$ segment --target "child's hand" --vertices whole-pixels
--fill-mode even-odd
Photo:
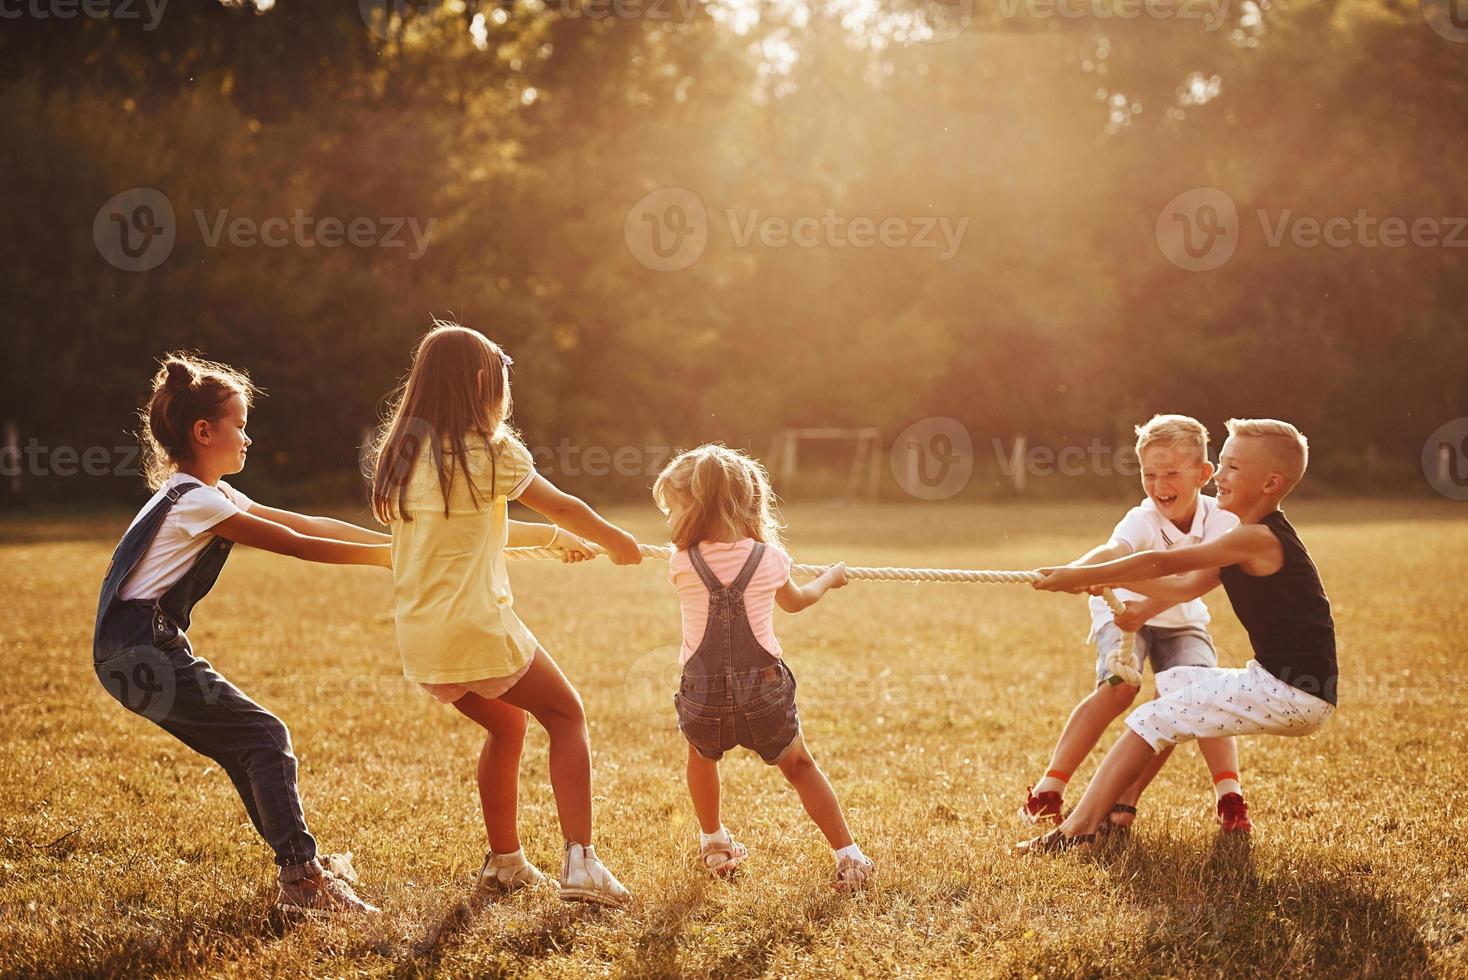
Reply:
[[[1064,567],[1044,567],[1034,570],[1045,577],[1039,581],[1034,583],[1032,587],[1037,590],[1045,591],[1078,593],[1088,591],[1088,587],[1076,580],[1083,574],[1082,570],[1069,566]]]
[[[554,541],[550,546],[559,556],[562,563],[572,563],[593,559],[597,553],[595,547],[585,540],[561,528],[556,534]]]
[[[643,560],[636,538],[624,532],[621,539],[614,546],[607,549],[608,555],[615,565],[629,565],[638,564]]]
[[[845,563],[840,562],[826,569],[823,573],[829,590],[845,587],[850,581]]]
[[[1124,611],[1114,615],[1114,621],[1118,628],[1125,632],[1135,632],[1145,625],[1148,617],[1144,602],[1134,601],[1125,601],[1124,606]]]

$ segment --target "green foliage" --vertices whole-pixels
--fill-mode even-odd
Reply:
[[[732,27],[729,4],[655,7],[675,19],[595,17],[568,3],[398,4],[408,18],[367,26],[356,5],[282,2],[262,12],[249,5],[171,4],[151,30],[120,20],[21,18],[0,35],[0,160],[9,183],[0,265],[7,324],[0,416],[47,445],[118,445],[157,353],[183,345],[248,368],[269,392],[251,427],[265,446],[254,477],[278,489],[351,484],[357,448],[432,314],[453,315],[499,339],[517,359],[517,421],[533,444],[652,445],[719,439],[763,450],[781,425],[878,425],[889,437],[924,415],[954,415],[982,442],[1019,433],[1050,441],[1116,440],[1152,411],[1191,411],[1216,428],[1229,415],[1285,414],[1311,435],[1324,460],[1356,459],[1369,441],[1406,474],[1433,428],[1468,411],[1462,249],[1268,246],[1261,228],[1281,215],[1447,217],[1468,212],[1447,162],[1463,156],[1468,60],[1409,10],[1366,2],[1231,8],[1217,30],[1186,20],[1069,18],[983,7],[964,33],[941,43],[899,43],[886,22],[842,26],[843,5],[759,4],[755,23]],[[732,228],[754,213],[783,218],[940,218],[967,226],[951,259],[937,249],[740,246]],[[413,218],[432,230],[421,258],[407,248],[210,246],[202,229],[223,212],[260,221],[297,212],[316,218]],[[1176,194],[1202,185],[1224,188],[1239,206],[1239,252],[1220,270],[1194,274],[1169,265],[1153,240],[1156,215]],[[111,268],[90,238],[102,202],[132,186],[162,190],[177,212],[178,242],[162,266],[140,274]],[[708,209],[709,246],[689,269],[663,273],[637,263],[623,237],[629,208],[658,187],[687,187]],[[70,480],[59,492],[119,498],[140,484]],[[645,479],[599,484],[595,493],[641,493]]]

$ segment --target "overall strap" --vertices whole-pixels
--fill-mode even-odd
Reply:
[[[200,483],[185,483],[170,488],[152,510],[131,529],[118,544],[104,582],[103,593],[103,602],[116,593],[131,574],[150,546],[164,518],[172,507],[184,494],[199,487]]]
[[[170,503],[175,503],[184,495],[192,490],[200,488],[201,484],[196,482],[179,483],[167,491],[166,496]]]
[[[735,581],[728,588],[742,595],[753,577],[766,549],[764,542],[755,541],[748,557]]]
[[[712,572],[707,565],[702,555],[698,544],[694,544],[689,548],[688,553],[694,569],[707,589],[712,593],[722,591],[725,587]]]

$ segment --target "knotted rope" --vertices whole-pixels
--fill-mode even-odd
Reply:
[[[849,578],[855,581],[890,581],[1001,584],[1032,584],[1044,578],[1039,573],[1031,571],[849,566],[846,571]],[[1134,633],[1123,632],[1120,647],[1106,658],[1110,684],[1125,683],[1139,687],[1143,681],[1134,656]],[[561,559],[561,552],[548,547],[514,547],[504,549],[505,558],[519,560]],[[670,561],[674,549],[670,546],[639,544],[639,551],[644,558]],[[830,565],[793,564],[791,573],[813,578],[824,572]],[[1109,588],[1104,590],[1103,596],[1115,614],[1122,612],[1124,607]]]
[[[1107,655],[1106,666],[1109,673],[1107,683],[1114,686],[1121,683],[1140,688],[1143,679],[1135,652],[1135,636],[1133,632],[1122,631],[1118,649]],[[1108,587],[1104,589],[1102,595],[1115,616],[1125,611],[1124,603],[1116,597],[1112,589]]]

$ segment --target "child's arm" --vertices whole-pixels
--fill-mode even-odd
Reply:
[[[284,526],[300,534],[312,537],[362,544],[390,544],[392,538],[389,534],[368,529],[349,523],[322,516],[309,516],[269,507],[255,502],[248,513]]]
[[[843,587],[849,582],[845,563],[839,563],[828,568],[813,580],[803,586],[797,584],[789,577],[776,593],[776,600],[781,609],[790,613],[798,612],[817,602],[829,589]]]
[[[1205,569],[1139,582],[1123,583],[1122,587],[1160,601],[1166,606],[1182,603],[1205,595],[1220,584],[1218,569]]]
[[[1129,600],[1124,603],[1124,612],[1114,614],[1113,620],[1119,628],[1126,632],[1135,632],[1149,620],[1172,607],[1175,603],[1169,600],[1148,597],[1140,600]]]
[[[510,520],[509,525],[507,547],[541,547],[552,548],[559,552],[562,560],[567,563],[591,559],[596,556],[596,551],[590,544],[578,536],[555,525]]]
[[[560,490],[538,473],[517,499],[523,504],[540,513],[554,523],[604,548],[615,565],[638,564],[642,559],[636,539],[629,533],[605,520],[583,501]]]
[[[1098,564],[1122,558],[1132,553],[1132,547],[1126,543],[1113,538],[1105,544],[1096,547],[1069,563],[1073,566]]]
[[[252,512],[240,512],[214,525],[210,532],[233,542],[305,560],[326,563],[372,565],[391,568],[391,551],[388,543],[356,543],[303,534],[283,524],[258,516]]]
[[[1218,569],[1235,564],[1244,565],[1246,572],[1256,575],[1271,574],[1283,565],[1283,549],[1273,532],[1261,525],[1241,525],[1208,543],[1165,551],[1143,551],[1122,559],[1094,565],[1038,569],[1046,578],[1034,584],[1036,589],[1048,591],[1083,591],[1093,586],[1129,586],[1133,583],[1192,572],[1211,571],[1216,578]]]

